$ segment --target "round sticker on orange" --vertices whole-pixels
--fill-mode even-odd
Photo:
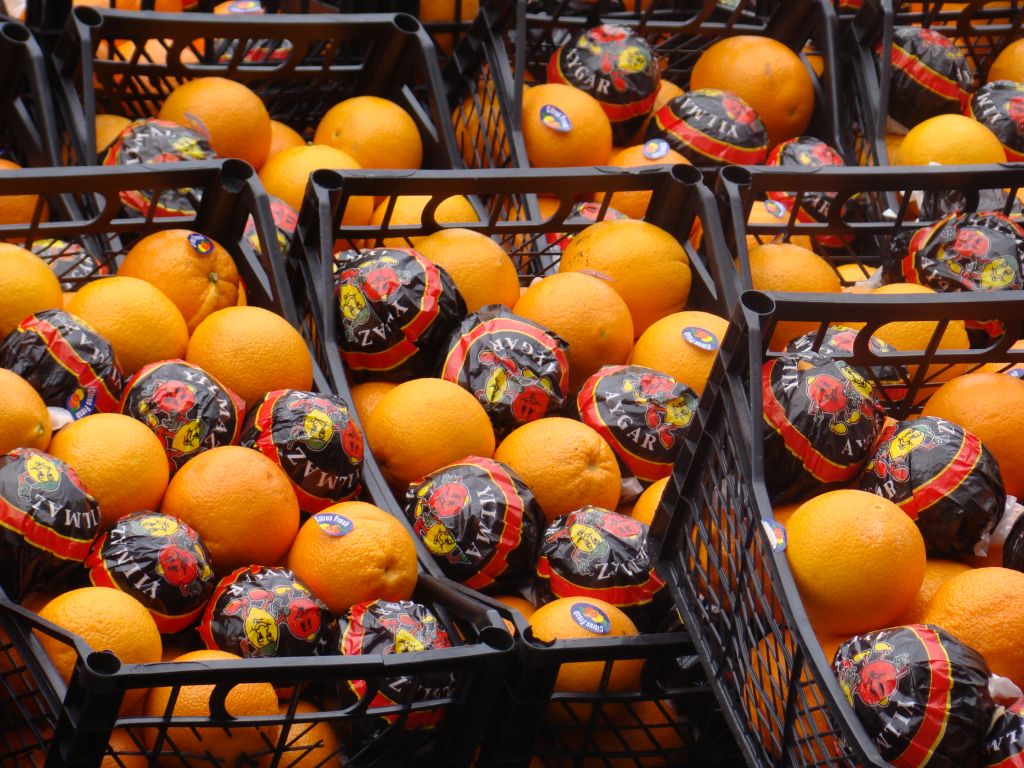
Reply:
[[[572,130],[572,124],[567,114],[554,105],[546,104],[540,108],[539,114],[541,122],[548,128],[557,132],[566,133]]]
[[[313,516],[321,530],[331,537],[341,537],[351,532],[354,528],[353,522],[348,518],[339,514],[327,512],[322,512]]]
[[[607,635],[611,630],[611,621],[607,614],[595,605],[588,603],[575,603],[570,610],[570,615],[574,621],[589,632],[600,635]]]
[[[719,343],[717,336],[710,331],[704,328],[691,326],[683,329],[681,333],[684,340],[690,344],[706,351],[714,351],[718,349]]]
[[[211,239],[199,233],[192,232],[187,236],[187,240],[194,250],[201,255],[206,255],[210,253],[214,250],[214,245]]]
[[[644,157],[650,160],[657,160],[666,156],[670,148],[668,143],[663,139],[657,138],[646,141],[643,146],[642,153]]]

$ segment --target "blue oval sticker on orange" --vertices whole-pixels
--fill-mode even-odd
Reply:
[[[719,345],[719,341],[715,334],[704,328],[691,326],[687,327],[682,330],[682,336],[685,341],[698,348],[707,351],[714,351],[718,349]]]
[[[206,255],[210,253],[214,250],[214,245],[212,240],[204,235],[194,232],[187,235],[187,240],[193,249],[198,253],[202,255]]]
[[[572,130],[572,124],[567,114],[555,106],[550,104],[545,104],[540,109],[539,115],[542,123],[548,128],[557,132],[566,133]]]
[[[592,603],[574,603],[570,609],[570,615],[575,622],[586,630],[594,634],[605,635],[611,632],[611,620],[605,612]]]
[[[328,535],[334,537],[341,537],[351,532],[354,528],[353,522],[348,518],[340,514],[325,512],[321,512],[313,516],[321,530]]]
[[[669,144],[663,139],[655,138],[646,142],[643,146],[642,153],[645,158],[652,160],[657,160],[665,157],[668,153],[669,149]]]

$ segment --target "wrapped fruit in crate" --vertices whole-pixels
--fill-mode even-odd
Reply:
[[[889,168],[844,168],[808,174],[779,170],[728,168],[717,181],[725,241],[709,240],[707,246],[728,306],[735,306],[744,289],[838,295],[844,292],[894,294],[965,293],[1012,295],[1023,287],[1024,229],[1021,225],[1020,176],[1016,170],[995,166],[970,166],[953,168],[914,168],[895,173]],[[944,346],[968,339],[984,344],[990,332],[986,323],[969,322],[965,327],[951,326]],[[876,341],[900,350],[923,348],[924,336],[887,328]],[[780,349],[811,328],[811,323],[779,323],[771,348]],[[928,378],[923,384],[929,392],[938,384]]]
[[[0,108],[4,117],[0,120],[0,169],[10,170],[28,166],[46,166],[55,164],[58,156],[56,123],[47,77],[45,59],[27,27],[17,22],[0,17],[0,71],[4,71],[4,88],[0,90]]]
[[[860,165],[980,164],[1024,160],[1021,126],[1021,105],[1024,101],[1024,44],[1021,40],[1020,5],[1016,0],[978,0],[974,2],[863,0],[863,8],[849,24],[844,24],[842,49],[848,61],[844,68],[847,98],[840,104],[852,133]]]
[[[193,766],[233,764],[388,763],[398,756],[431,764],[467,765],[483,736],[485,703],[493,696],[511,640],[498,615],[433,575],[434,564],[397,519],[373,504],[362,477],[364,439],[350,402],[333,392],[300,333],[267,197],[247,164],[231,160],[154,168],[29,169],[0,175],[0,198],[30,194],[35,209],[27,221],[1,225],[0,371],[4,377],[0,442],[0,591],[0,708],[0,761],[21,765],[156,762]],[[142,219],[132,203],[145,199],[154,210],[186,189],[195,212]]]
[[[696,168],[578,169],[427,173],[409,177],[367,172],[318,172],[313,175],[289,259],[299,311],[306,307],[306,332],[337,391],[353,401],[367,440],[364,475],[377,504],[402,517],[445,575],[493,599],[517,635],[516,663],[491,711],[491,732],[480,755],[481,765],[582,764],[604,760],[625,764],[676,764],[682,760],[734,760],[704,678],[694,674],[692,648],[665,600],[663,584],[651,571],[647,537],[649,517],[686,435],[686,427],[727,324],[715,311],[718,293],[705,268],[699,233],[718,226],[710,194]],[[382,223],[367,228],[344,223],[353,200],[384,195]],[[630,220],[613,208],[621,198],[639,200],[646,217]],[[549,195],[555,203],[536,213],[536,195]]]
[[[269,15],[157,14],[79,7],[72,12],[56,53],[58,116],[68,165],[158,163],[214,157],[238,157],[256,168],[268,193],[297,210],[309,171],[318,168],[380,168],[405,169],[462,167],[451,125],[449,104],[430,40],[418,20],[406,14],[295,14]],[[373,211],[369,206],[352,214],[368,224]]]
[[[1017,373],[1023,360],[1020,293],[936,296],[796,294],[747,291],[741,298],[683,452],[651,527],[659,564],[749,765],[879,766],[1011,764],[1021,758],[1016,733],[1024,665],[1015,636],[1024,619],[1011,596],[1022,583],[1021,466],[1016,444],[1024,392]],[[982,321],[999,330],[982,346],[946,342],[949,330]],[[769,342],[783,323],[810,325],[801,348],[773,352]],[[897,351],[875,344],[889,329],[920,332],[920,343]],[[842,348],[830,342],[840,325],[853,336]],[[922,387],[924,381],[942,381],[934,391]]]
[[[713,2],[587,3],[542,0],[527,3],[495,2],[481,12],[497,35],[514,71],[512,123],[521,130],[527,162],[534,167],[606,165],[627,167],[687,162],[707,170],[730,164],[767,163],[770,150],[791,139],[811,136],[831,147],[838,163],[847,153],[838,121],[836,16],[831,4],[814,0],[769,9],[751,1],[726,4]]]

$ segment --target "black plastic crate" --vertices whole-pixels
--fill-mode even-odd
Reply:
[[[0,157],[13,161],[23,166],[47,166],[59,164],[56,124],[46,71],[46,63],[43,55],[27,27],[19,22],[6,20],[0,15],[0,71],[3,75],[0,85]]]
[[[865,279],[876,267],[897,267],[888,253],[888,241],[895,235],[932,224],[953,210],[978,211],[1002,210],[1007,213],[1015,209],[1018,191],[1024,184],[1024,174],[1012,165],[903,168],[841,168],[804,173],[781,169],[756,167],[731,167],[721,171],[717,184],[724,240],[707,244],[716,282],[720,286],[729,311],[737,305],[741,293],[751,287],[747,238],[751,236],[763,244],[775,238],[788,242],[794,237],[810,237],[814,250],[836,266],[852,262],[862,266]],[[749,224],[748,220],[753,202],[765,200],[771,193],[789,193],[793,199],[779,224]],[[838,245],[824,248],[817,238],[825,236]],[[822,212],[820,202],[828,197],[827,212]],[[739,272],[734,265],[734,258],[740,266]]]
[[[69,165],[96,164],[94,119],[100,113],[120,114],[131,119],[155,116],[164,100],[178,82],[204,76],[222,76],[245,84],[261,96],[272,118],[287,123],[308,140],[327,109],[350,96],[370,94],[390,99],[406,109],[417,124],[424,144],[424,167],[431,168],[462,167],[452,131],[450,112],[431,41],[416,18],[403,14],[336,15],[332,14],[238,15],[142,13],[80,7],[73,10],[54,54],[62,149],[69,154]],[[249,55],[256,47],[275,60],[256,61]]]
[[[341,724],[346,729],[361,728],[383,716],[394,721],[350,755],[352,765],[388,765],[400,754],[414,764],[467,766],[487,724],[481,705],[496,689],[511,640],[499,616],[431,574],[437,569],[420,549],[421,574],[414,598],[428,604],[447,630],[454,648],[400,657],[377,656],[263,660],[196,666],[179,676],[175,665],[137,665],[121,669],[109,655],[91,653],[80,641],[73,641],[81,661],[78,675],[66,690],[29,630],[41,624],[31,613],[0,599],[0,712],[0,764],[10,759],[27,760],[43,742],[51,740],[53,765],[98,765],[113,727],[126,727],[135,734],[137,748],[120,754],[127,760],[131,753],[156,754],[148,733],[162,733],[178,724],[175,718],[117,718],[118,705],[127,690],[161,684],[223,684],[216,696],[240,681],[268,681],[283,688],[294,684],[299,692],[316,690],[317,681],[368,680],[367,694],[359,704],[336,705],[320,718]],[[94,259],[82,276],[69,280],[71,288],[117,270],[118,263],[137,238],[161,229],[183,227],[198,230],[220,242],[231,254],[245,283],[248,303],[275,311],[297,326],[298,318],[284,271],[267,198],[248,164],[235,160],[128,169],[102,168],[52,169],[0,173],[0,194],[40,194],[33,223],[0,226],[0,237],[23,245],[53,237],[81,247]],[[156,200],[164,190],[191,189],[196,215],[145,219],[121,207],[121,192],[144,189]],[[412,678],[407,698],[391,707],[369,705],[382,681],[403,676]],[[287,765],[303,754],[283,742],[267,743],[266,762]],[[415,700],[428,684],[452,673],[452,691],[428,702]],[[271,726],[312,721],[316,718],[289,713],[260,721]],[[409,717],[422,717],[438,713],[436,728],[406,727]],[[216,764],[211,757],[185,755],[177,764],[191,767]],[[225,717],[187,724],[203,730],[232,724]],[[314,388],[331,392],[327,377],[314,365]],[[255,250],[246,228],[251,216],[260,248]],[[180,757],[172,744],[164,741],[163,756]],[[49,222],[39,215],[44,203],[51,211]]]
[[[698,171],[689,166],[632,170],[582,169],[495,171],[480,177],[469,172],[423,173],[402,177],[389,173],[318,171],[312,175],[289,259],[298,310],[307,317],[304,332],[315,346],[317,362],[331,377],[334,390],[347,398],[351,381],[335,342],[338,330],[332,279],[332,255],[337,251],[386,238],[408,238],[436,231],[442,227],[428,220],[419,225],[395,226],[387,219],[376,228],[340,225],[349,197],[394,194],[431,196],[427,209],[451,195],[466,194],[476,207],[481,222],[446,226],[468,227],[493,237],[520,266],[521,283],[557,271],[558,233],[577,233],[591,222],[565,223],[575,202],[601,192],[644,189],[654,193],[645,219],[668,230],[685,245],[695,277],[689,306],[716,311],[719,296],[700,251],[687,241],[695,222],[707,229],[718,226],[713,203]],[[611,750],[610,764],[640,765],[652,756],[649,738],[686,738],[687,747],[676,746],[667,752],[669,764],[688,755],[723,756],[722,765],[734,764],[737,758],[723,729],[715,728],[713,703],[706,683],[694,667],[694,654],[685,632],[662,632],[637,638],[555,643],[551,648],[528,637],[522,618],[492,600],[491,606],[517,626],[516,665],[506,676],[501,696],[494,699],[489,732],[480,756],[481,765],[526,766],[534,757],[542,765],[602,764],[599,749]],[[625,659],[646,659],[643,689],[622,695],[590,694],[552,694],[560,665],[573,661]],[[364,477],[376,503],[405,521],[401,501],[394,496],[369,450],[364,459]],[[629,719],[645,701],[678,702],[682,724],[660,724],[651,729]],[[548,727],[549,704],[568,718],[574,704],[583,704],[591,715]],[[550,218],[537,214],[535,196],[542,193],[558,196],[561,205]],[[619,714],[619,724],[609,722],[611,712]]]
[[[850,57],[844,68],[846,80],[843,91],[844,122],[848,124],[857,157],[863,165],[886,165],[891,163],[885,140],[890,96],[891,58],[894,26],[919,26],[943,33],[961,47],[974,73],[976,87],[984,82],[989,66],[1004,47],[1024,34],[1024,4],[1019,0],[973,0],[957,3],[940,0],[926,0],[912,3],[907,0],[863,0],[863,6],[850,23],[843,25],[842,51]]]
[[[624,638],[544,642],[534,639],[528,622],[506,605],[483,598],[516,628],[515,654],[494,707],[495,717],[479,753],[479,767],[516,768],[530,766],[651,766],[697,765],[709,768],[725,768],[740,765],[743,759],[705,676],[692,642],[683,630]],[[601,663],[600,684],[592,693],[554,692],[555,679],[565,664],[593,662]],[[641,689],[622,693],[607,690],[613,663],[624,660],[642,660]]]
[[[487,704],[500,678],[511,639],[495,613],[477,601],[422,573],[412,598],[430,607],[447,629],[454,648],[390,655],[332,656],[122,665],[112,653],[91,649],[80,639],[0,596],[0,626],[6,627],[10,642],[0,647],[18,661],[31,658],[41,689],[32,698],[23,696],[14,702],[12,725],[0,727],[0,761],[18,760],[17,765],[43,765],[39,742],[49,739],[48,765],[97,766],[104,755],[117,762],[143,759],[192,767],[224,765],[223,760],[175,744],[183,729],[191,728],[190,742],[226,728],[267,727],[260,750],[248,756],[263,766],[287,766],[304,758],[312,747],[295,741],[316,723],[326,722],[342,732],[339,751],[316,759],[356,766],[382,765],[469,766],[486,726]],[[270,683],[279,691],[288,690],[293,703],[305,698],[326,697],[322,712],[299,714],[292,706],[273,716],[232,717],[224,708],[224,698],[238,683]],[[168,686],[172,703],[183,686],[210,685],[210,717],[173,716],[173,703],[160,715],[116,714],[127,692]],[[75,648],[76,670],[68,687],[56,677],[34,633],[44,632]],[[403,679],[401,700],[388,706],[373,701],[378,691],[396,679]],[[337,698],[336,688],[346,688],[349,681],[365,681],[365,693],[355,702]],[[123,729],[129,739],[115,748],[107,743],[113,728]],[[41,715],[36,713],[39,697],[59,705]]]
[[[853,151],[845,145],[839,110],[838,22],[831,0],[798,0],[782,3],[759,0],[653,0],[640,12],[634,0],[625,0],[624,4],[611,0],[582,4],[572,0],[547,0],[543,2],[516,2],[512,0],[493,0],[488,4],[494,31],[501,36],[514,73],[513,108],[508,121],[518,129],[521,123],[521,101],[523,84],[546,81],[546,66],[556,49],[582,31],[600,22],[624,23],[646,38],[665,63],[662,77],[687,90],[692,68],[703,51],[722,37],[740,35],[760,35],[774,37],[802,55],[815,87],[815,107],[807,133],[826,141],[846,157]],[[822,78],[815,75],[804,49],[809,44],[824,66]]]
[[[902,296],[744,293],[733,319],[678,464],[658,509],[650,535],[660,543],[659,566],[749,765],[887,766],[855,716],[811,628],[803,608],[784,552],[773,546],[769,529],[775,524],[765,482],[762,417],[761,367],[773,354],[765,351],[775,323],[790,320],[816,322],[819,336],[832,323],[864,323],[848,361],[873,368],[901,363],[920,366],[911,384],[892,383],[884,400],[888,412],[899,419],[920,410],[921,383],[955,364],[963,364],[965,373],[996,362],[1004,369],[1024,361],[1024,352],[1009,347],[1024,332],[1024,297],[1018,294],[1003,298],[973,294]],[[985,349],[872,354],[866,338],[887,322],[928,320],[937,323],[930,347],[934,347],[950,320],[1001,320],[1005,333]]]

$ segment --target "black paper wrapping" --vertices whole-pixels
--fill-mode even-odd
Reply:
[[[254,565],[237,569],[220,580],[207,604],[199,626],[199,632],[207,648],[223,650],[247,658],[267,658],[334,654],[338,635],[338,625],[326,606],[289,569]]]
[[[18,601],[31,591],[64,591],[73,576],[79,573],[100,528],[100,514],[96,500],[86,490],[74,470],[60,460],[44,452],[28,448],[20,448],[0,456],[0,586],[12,600]]]
[[[102,165],[115,166],[216,159],[217,155],[212,149],[207,139],[197,132],[173,122],[151,118],[134,121],[123,129],[105,155]],[[149,217],[152,206],[154,218],[195,215],[202,192],[189,188],[180,188],[161,191],[157,200],[153,200],[154,189],[124,190],[120,192],[121,203],[128,209],[144,217]]]
[[[855,479],[870,455],[874,441],[883,423],[884,415],[872,384],[852,366],[823,354],[791,354],[767,361],[762,368],[765,466],[771,467],[765,478],[772,503],[796,501],[846,484]]]
[[[47,405],[66,409],[75,420],[97,412],[118,412],[124,381],[111,344],[83,321],[63,310],[46,310],[34,314],[23,320],[0,344],[0,366],[18,374],[31,384]]]
[[[141,511],[122,518],[97,540],[86,561],[91,583],[96,586],[118,589],[137,599],[148,609],[161,633],[170,634],[182,631],[196,624],[214,588],[215,578],[209,553],[195,530],[177,518],[157,512]]]
[[[669,475],[695,413],[699,396],[693,390],[666,374],[638,365],[603,366],[584,383],[577,396],[577,406],[581,420],[600,434],[610,446],[622,464],[641,481],[652,482]]]
[[[893,30],[891,58],[891,77],[889,101],[889,115],[908,129],[927,119],[945,113],[962,114],[967,107],[974,81],[969,64],[957,45],[941,33],[931,29],[909,26],[896,26]],[[882,47],[880,41],[875,49],[876,56],[881,56]]]
[[[353,372],[372,372],[375,378],[399,381],[431,374],[438,354],[444,343],[466,314],[465,302],[448,273],[414,250],[405,248],[377,248],[369,250],[344,252],[335,256],[334,296],[339,314],[337,341],[344,361]]]
[[[231,390],[197,366],[182,360],[170,360],[148,364],[138,371],[125,386],[119,411],[145,424],[160,440],[168,459],[172,474],[190,459],[211,448],[237,443],[246,406]]]
[[[240,439],[240,445],[258,450],[284,469],[291,480],[302,510],[309,513],[318,512],[333,504],[355,498],[361,490],[364,452],[364,438],[349,405],[341,396],[294,390],[275,390],[266,394],[248,415]]]
[[[1024,83],[1005,80],[999,80],[982,85],[972,96],[969,103],[968,114],[991,130],[999,139],[1010,162],[1024,162]]]
[[[715,89],[698,89],[672,99],[653,114],[645,133],[644,141],[660,138],[698,167],[721,166],[730,164],[751,165],[763,164],[768,153],[768,132],[755,111],[735,94]]]
[[[548,527],[543,536],[536,569],[536,590],[541,603],[564,597],[598,598],[616,606],[629,616],[641,631],[650,630],[655,623],[663,619],[667,597],[663,582],[655,572],[648,545],[648,525],[627,516],[589,505],[556,519]]]
[[[617,24],[600,24],[585,31],[556,50],[549,61],[547,72],[547,82],[568,84],[590,94],[600,103],[612,125],[614,146],[625,146],[630,144],[653,107],[660,84],[660,69],[655,53],[646,40],[633,32],[629,27]]]
[[[102,265],[79,244],[56,238],[34,240],[29,247],[31,252],[41,257],[51,268],[58,277],[63,291],[75,291],[81,282],[87,281],[97,276],[109,274],[109,269]]]
[[[833,668],[849,703],[883,758],[898,768],[908,768],[927,765],[931,768],[973,768],[980,764],[982,742],[995,710],[995,704],[987,689],[991,672],[981,655],[938,627],[918,624],[881,630],[853,637],[840,646],[833,662]]]
[[[502,305],[489,305],[468,316],[452,334],[440,363],[439,377],[459,385],[474,395],[487,413],[498,437],[506,435],[521,425],[558,412],[568,396],[570,361],[568,344],[558,335],[536,323],[516,315]]]
[[[860,482],[860,489],[889,499],[906,512],[916,523],[923,536],[929,556],[940,557],[958,557],[985,553],[975,549],[980,544],[986,551],[988,539],[1004,512],[1006,496],[997,462],[976,436],[954,423],[938,417],[924,416],[912,420],[899,422],[891,420],[883,427],[872,456],[865,467]]]
[[[545,524],[545,518],[531,491],[509,466],[488,458],[469,457],[464,460],[435,471],[407,488],[404,511],[417,534],[447,576],[472,588],[499,593],[513,591],[530,582]]]

